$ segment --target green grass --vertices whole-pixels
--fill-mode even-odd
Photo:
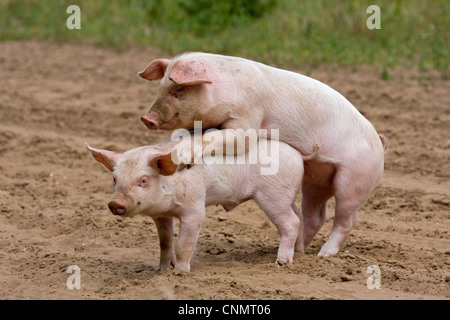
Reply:
[[[68,42],[83,42],[123,49],[131,45],[152,46],[166,53],[175,54],[187,51],[204,51],[243,56],[271,64],[289,66],[325,63],[344,65],[368,64],[381,66],[387,76],[387,69],[395,66],[437,69],[448,75],[449,71],[450,51],[449,43],[450,27],[449,20],[450,4],[448,0],[419,1],[415,0],[381,0],[373,1],[345,0],[341,1],[317,0],[165,0],[4,0],[0,2],[0,41],[19,39],[45,39]],[[71,3],[81,7],[81,30],[70,30],[66,29],[67,8]],[[381,10],[381,30],[369,30],[366,26],[367,15],[366,10],[370,4],[377,4]]]

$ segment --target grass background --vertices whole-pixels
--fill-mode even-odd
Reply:
[[[449,20],[450,10],[450,0],[421,1],[417,0],[372,0],[368,1],[352,0],[333,1],[329,0],[163,0],[0,0],[0,41],[23,39],[44,39],[60,42],[82,42],[111,47],[121,50],[131,46],[151,46],[165,53],[174,55],[186,51],[203,51],[242,56],[274,65],[293,66],[326,63],[345,65],[356,65],[361,64],[378,65],[383,67],[382,78],[389,78],[388,68],[399,66],[406,68],[435,69],[448,76],[450,56],[449,40],[450,30]],[[67,15],[66,10],[71,3],[81,7],[81,30],[68,30],[66,26]],[[381,30],[369,30],[366,26],[366,20],[371,14],[365,13],[370,4],[377,4],[381,10]]]

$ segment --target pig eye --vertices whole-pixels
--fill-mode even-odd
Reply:
[[[146,176],[145,176],[141,178],[138,185],[141,187],[143,187],[147,185],[149,178]]]
[[[116,184],[116,179],[117,178],[113,177],[113,186],[117,185]]]
[[[182,86],[177,88],[176,88],[174,92],[174,97],[177,98],[178,98],[178,95],[182,93],[186,87]]]

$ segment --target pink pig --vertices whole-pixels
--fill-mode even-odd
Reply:
[[[304,155],[315,155],[304,159],[305,174],[302,184],[302,211],[304,219],[303,235],[305,247],[309,244],[326,220],[326,206],[328,199],[334,196],[336,201],[335,218],[330,236],[319,252],[320,256],[335,255],[357,221],[357,209],[366,201],[381,178],[384,168],[384,152],[387,146],[386,138],[378,134],[373,126],[347,99],[324,83],[300,74],[272,67],[242,58],[204,53],[185,53],[171,60],[159,59],[152,61],[139,75],[146,80],[161,80],[156,98],[148,113],[140,118],[149,129],[193,128],[194,121],[202,121],[203,128],[238,129],[279,129],[279,140],[292,146]],[[182,163],[189,163],[193,159],[185,158]],[[223,150],[223,145],[216,145],[217,150]],[[232,142],[233,138],[225,143]]]
[[[293,262],[294,250],[303,252],[303,239],[301,225],[302,215],[293,202],[299,190],[303,174],[303,163],[301,153],[286,144],[276,141],[267,141],[266,147],[279,152],[276,163],[279,167],[275,175],[261,175],[261,160],[253,164],[247,161],[219,164],[214,163],[194,165],[188,169],[179,170],[178,166],[172,161],[172,152],[177,143],[182,144],[183,142],[166,141],[157,145],[140,147],[121,154],[110,151],[91,148],[86,144],[93,158],[113,174],[114,193],[108,205],[113,214],[124,216],[132,216],[138,214],[148,215],[154,219],[159,234],[161,255],[158,270],[163,270],[175,266],[176,270],[189,272],[191,257],[199,235],[200,229],[205,218],[205,205],[222,204],[227,211],[250,199],[254,199],[275,225],[280,233],[280,243],[277,260],[280,264]],[[173,217],[180,219],[180,228],[174,255],[173,246]],[[248,154],[258,152],[262,139],[257,144],[250,147]]]

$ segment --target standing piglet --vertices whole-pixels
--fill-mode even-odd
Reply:
[[[220,204],[229,211],[239,204],[253,198],[275,225],[281,236],[277,259],[279,263],[293,263],[294,248],[303,253],[303,239],[301,226],[302,216],[294,203],[294,199],[300,187],[303,174],[302,156],[299,152],[286,144],[276,141],[261,140],[255,145],[250,147],[249,154],[260,156],[262,142],[264,142],[263,148],[270,148],[271,152],[276,151],[278,155],[271,165],[276,165],[278,170],[269,175],[261,175],[262,161],[256,161],[253,165],[248,160],[239,161],[238,156],[233,156],[234,160],[228,164],[206,163],[195,165],[187,169],[180,170],[172,160],[173,141],[164,142],[157,145],[140,147],[121,154],[110,151],[91,148],[86,144],[94,159],[113,174],[114,193],[108,206],[114,215],[131,216],[138,214],[148,215],[154,219],[159,234],[161,254],[158,270],[163,270],[173,266],[177,270],[189,272],[191,257],[199,235],[200,229],[205,218],[205,205]],[[174,255],[173,246],[173,217],[180,219],[180,228]]]
[[[310,155],[318,148],[317,156],[308,158],[304,163],[305,174],[302,184],[302,211],[304,218],[304,245],[308,245],[326,220],[327,201],[334,196],[336,202],[334,224],[329,238],[319,252],[319,256],[329,256],[337,253],[357,220],[357,210],[368,198],[381,178],[384,167],[384,153],[387,144],[384,136],[378,135],[372,124],[343,96],[322,82],[300,74],[272,67],[243,58],[196,52],[179,55],[172,60],[158,59],[153,61],[138,75],[147,80],[161,80],[156,98],[148,113],[140,118],[149,129],[193,128],[194,121],[202,121],[203,128],[221,128],[225,136],[226,129],[240,129],[237,133],[252,129],[279,130],[279,140],[292,146],[304,155]],[[222,142],[214,147],[219,152],[223,149]],[[192,159],[186,158],[181,163],[190,163]],[[234,138],[230,137],[225,144],[232,143]],[[194,154],[194,160],[200,156]]]

